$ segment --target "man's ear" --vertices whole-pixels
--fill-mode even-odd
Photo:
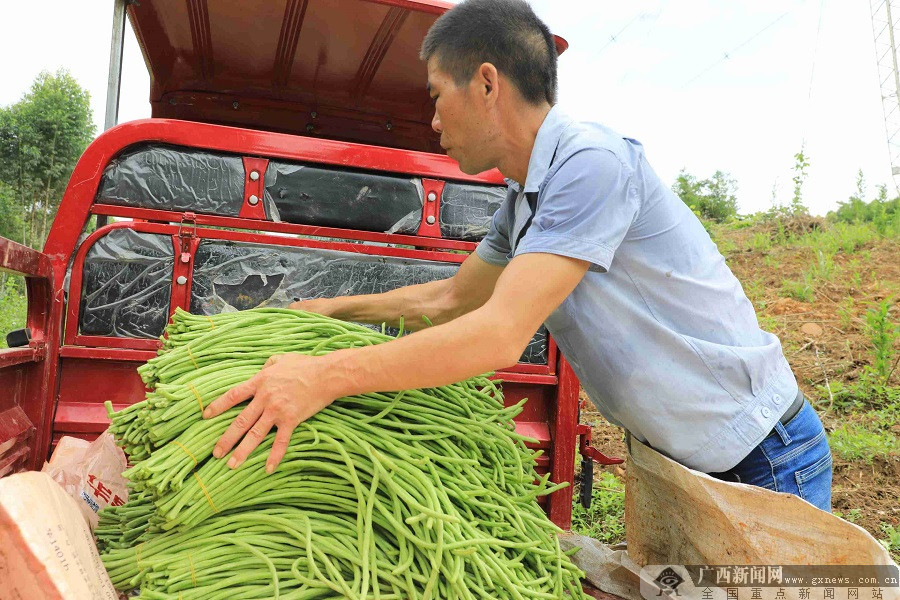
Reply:
[[[475,78],[477,83],[479,96],[483,97],[490,105],[494,104],[497,100],[500,89],[500,81],[499,74],[495,66],[491,63],[486,62],[480,65]]]

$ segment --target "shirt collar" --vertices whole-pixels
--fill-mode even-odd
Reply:
[[[540,186],[544,181],[558,146],[559,141],[563,132],[572,120],[556,105],[550,109],[538,131],[530,158],[524,190],[526,193],[539,191]],[[522,191],[519,183],[506,177],[505,183],[517,192]]]

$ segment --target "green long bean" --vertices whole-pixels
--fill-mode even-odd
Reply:
[[[206,317],[176,310],[157,356],[138,369],[149,390],[145,400],[115,413],[108,403],[112,432],[133,463],[125,473],[131,493],[127,504],[104,508],[96,532],[103,560],[117,590],[137,589],[144,600],[254,599],[305,600],[341,598],[381,600],[587,598],[580,589],[582,573],[558,544],[559,529],[546,517],[536,500],[564,487],[535,472],[539,452],[527,446],[537,441],[515,433],[514,420],[526,401],[505,407],[500,387],[485,376],[435,388],[358,395],[339,399],[295,429],[283,461],[271,476],[263,468],[275,434],[269,434],[238,469],[211,457],[212,447],[244,405],[211,419],[201,419],[202,410],[219,395],[255,374],[272,355],[293,352],[314,355],[390,341],[391,337],[365,327],[310,313],[280,309],[259,309]]]

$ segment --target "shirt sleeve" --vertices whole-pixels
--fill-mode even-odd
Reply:
[[[514,255],[532,252],[549,253],[585,260],[593,264],[591,270],[608,271],[615,252],[626,235],[639,210],[639,197],[633,182],[633,171],[622,163],[611,151],[600,149],[587,149],[572,155],[551,177],[544,189],[531,225],[517,247]]]
[[[506,266],[510,260],[509,255],[511,251],[508,228],[508,215],[510,211],[510,193],[509,193],[493,216],[488,232],[476,248],[476,253],[487,263],[498,266]]]

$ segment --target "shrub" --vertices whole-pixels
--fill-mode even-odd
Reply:
[[[717,171],[708,179],[698,180],[683,169],[679,174],[673,187],[673,191],[696,213],[703,219],[707,219],[720,223],[724,222],[737,216],[737,200],[735,194],[737,187],[736,180],[729,174],[722,171]]]
[[[842,410],[848,410],[867,407],[872,408],[880,407],[884,410],[892,411],[899,408],[900,398],[900,386],[892,386],[891,382],[898,364],[894,347],[896,341],[900,336],[900,326],[892,321],[890,311],[893,302],[890,298],[867,310],[865,317],[865,331],[870,343],[871,363],[863,366],[862,372],[854,383],[831,382],[829,386],[818,386],[822,395],[832,397],[834,406]],[[897,422],[897,414],[890,412],[893,422]]]
[[[857,191],[845,202],[840,202],[837,210],[828,213],[828,218],[834,222],[841,223],[857,224],[866,223],[871,224],[879,235],[886,236],[894,236],[900,234],[900,197],[888,199],[887,187],[883,185],[878,186],[877,196],[869,202],[865,202],[866,187],[861,169],[857,177]]]

